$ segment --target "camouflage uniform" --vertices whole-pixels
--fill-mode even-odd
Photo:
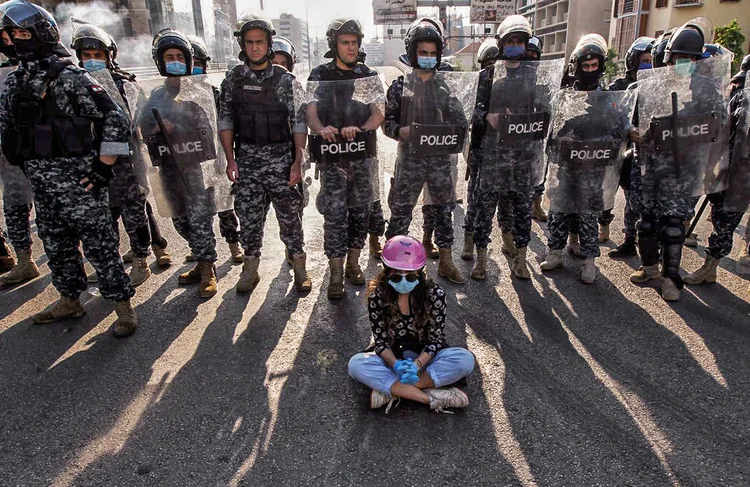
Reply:
[[[324,219],[324,254],[330,259],[342,258],[346,256],[349,249],[362,249],[368,232],[372,204],[372,191],[374,187],[372,179],[371,165],[377,163],[374,159],[326,165],[320,171],[321,187],[316,204]],[[378,72],[359,62],[349,71],[337,69],[335,60],[329,63],[318,66],[311,71],[307,82],[330,82],[359,79],[379,76]],[[330,113],[323,115],[329,96],[334,96],[321,91],[318,106],[318,114],[323,126],[333,125],[340,129],[345,126],[362,126],[369,117],[369,111],[365,118],[364,110],[369,110],[367,106],[361,107],[361,120],[357,113],[350,119],[344,119],[344,114]],[[360,104],[347,99],[347,108],[356,108]]]
[[[397,173],[404,176],[395,179],[389,195],[389,204],[391,216],[385,238],[407,234],[411,223],[413,209],[425,185],[430,193],[436,195],[449,195],[455,192],[453,177],[451,171],[450,156],[446,155],[421,157],[411,155],[408,142],[400,141],[399,132],[402,123],[401,114],[405,78],[401,75],[389,88],[387,94],[385,119],[383,127],[385,135],[399,141],[399,153],[396,163],[398,167]],[[434,222],[435,242],[439,248],[452,248],[454,238],[453,233],[452,214],[456,206],[455,202],[438,204],[428,205],[433,207],[424,218],[428,223]],[[423,83],[430,89],[443,96],[433,100],[446,119],[457,125],[467,125],[465,115],[458,99],[450,95],[450,88],[438,85],[441,78],[434,77]],[[411,73],[405,76],[413,77],[417,75]],[[420,113],[413,116],[419,117]],[[434,215],[429,213],[434,210]]]
[[[229,71],[221,86],[218,127],[220,132],[226,130],[235,130],[235,160],[238,166],[238,180],[235,184],[235,210],[240,222],[240,239],[246,255],[260,257],[266,214],[269,208],[268,200],[273,204],[280,227],[280,236],[291,255],[303,254],[304,238],[300,215],[302,202],[302,195],[298,186],[290,187],[288,183],[292,163],[292,141],[260,145],[239,141],[236,129],[235,110],[233,92],[235,81],[249,87],[257,87],[274,75],[273,64],[258,74],[243,63]],[[297,121],[294,104],[294,90],[295,76],[285,72],[274,88],[277,100],[287,106],[288,121],[294,133],[306,133],[306,125]],[[270,128],[277,131],[282,128]]]
[[[213,228],[213,216],[216,212],[214,202],[208,191],[197,191],[203,189],[203,172],[200,164],[162,164],[159,174],[163,184],[164,196],[179,216],[172,219],[179,234],[188,241],[191,251],[198,262],[213,262],[217,260],[215,235]],[[175,125],[178,132],[187,132],[188,128],[201,127],[211,134],[213,130],[204,110],[195,101],[174,101],[177,93],[171,85],[166,85],[153,90],[142,113],[139,124],[144,135],[161,132],[152,114],[152,107],[158,107],[164,120]]]
[[[380,199],[373,202],[370,207],[368,220],[367,233],[383,236],[385,232],[386,225],[382,205]]]
[[[31,216],[32,204],[24,205],[4,206],[4,212],[7,228],[7,235],[16,253],[31,250],[32,241],[30,220]]]
[[[88,286],[79,247],[81,241],[87,257],[97,271],[102,297],[116,301],[126,301],[135,294],[120,259],[116,236],[113,230],[106,189],[84,190],[79,181],[91,171],[93,161],[97,154],[96,148],[87,141],[78,140],[81,156],[26,159],[25,165],[36,203],[36,221],[49,261],[54,286],[62,296],[76,299]],[[44,78],[49,65],[57,65],[59,58],[54,55],[45,59],[22,64],[6,81],[7,92],[0,100],[0,133],[33,137],[33,143],[55,142],[19,132],[24,113],[15,108],[19,98],[29,99],[36,93],[46,93],[44,99],[49,109],[67,117],[80,117],[90,120],[100,127],[101,146],[98,152],[102,155],[128,155],[130,130],[127,117],[85,71],[71,65],[64,68],[53,83]],[[64,143],[71,144],[71,140],[66,138]]]

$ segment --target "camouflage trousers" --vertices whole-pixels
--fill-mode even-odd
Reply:
[[[189,246],[197,261],[215,262],[217,260],[216,247],[216,241],[213,226],[213,215],[204,205],[198,204],[189,204],[186,208],[187,215],[172,218],[173,224],[176,230],[181,237],[188,242]]]
[[[589,212],[577,214],[571,213],[549,212],[548,231],[549,231],[548,246],[550,250],[561,250],[565,248],[568,238],[569,233],[578,233],[581,247],[581,255],[584,259],[600,257],[600,251],[598,243],[598,230],[597,219],[600,212]]]
[[[734,232],[741,222],[744,213],[728,211],[724,207],[725,192],[708,195],[708,198],[712,206],[711,212],[713,228],[713,232],[709,237],[709,245],[705,252],[716,259],[720,259],[729,255],[732,249]]]
[[[263,146],[240,152],[236,158],[239,172],[239,178],[235,188],[235,211],[240,223],[240,240],[247,256],[260,256],[267,213],[272,204],[280,227],[280,237],[291,255],[304,253],[304,237],[300,214],[303,197],[298,185],[290,187],[288,183],[291,164],[292,164],[289,146],[283,145],[277,149],[272,146]]]
[[[373,234],[380,236],[384,236],[386,224],[382,206],[380,199],[372,203],[370,207],[367,232]]]
[[[464,220],[464,231],[468,233],[475,232],[478,204],[477,200],[478,196],[477,186],[478,182],[478,168],[480,161],[476,160],[477,155],[473,153],[470,162],[471,164],[467,190],[467,208]]]
[[[127,300],[135,294],[120,257],[118,243],[113,227],[106,190],[85,191],[78,182],[91,170],[91,158],[55,158],[57,159],[27,161],[27,172],[34,195],[36,207],[36,222],[49,262],[53,284],[60,294],[70,298],[77,298],[88,286],[79,244],[83,246],[84,253],[97,272],[101,294],[104,298],[119,301]]]
[[[374,195],[372,181],[368,163],[364,161],[356,161],[345,165],[332,165],[324,168],[321,172],[321,188],[316,201],[316,206],[324,218],[324,253],[330,259],[346,257],[348,249],[363,249],[367,234]]]
[[[31,249],[32,241],[30,220],[31,216],[31,211],[33,207],[30,203],[22,205],[8,206],[4,207],[4,212],[7,228],[7,236],[14,249],[17,253],[21,251],[28,251]]]
[[[129,238],[134,257],[143,258],[150,256],[151,235],[148,216],[146,212],[146,196],[145,192],[141,192],[121,206],[111,206],[111,211],[114,229],[119,243],[119,219],[122,218],[123,225]]]
[[[239,242],[239,221],[233,209],[229,209],[218,213],[220,233],[227,243],[235,243]]]
[[[487,248],[491,241],[490,236],[492,228],[492,221],[496,207],[498,212],[498,224],[503,231],[512,233],[517,247],[527,247],[531,237],[531,212],[532,202],[529,191],[516,191],[488,192],[482,191],[477,196],[478,202],[477,219],[474,234],[475,246],[480,249]]]

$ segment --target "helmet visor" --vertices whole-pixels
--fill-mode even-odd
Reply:
[[[25,29],[29,29],[34,27],[36,22],[45,18],[42,12],[35,6],[29,3],[23,2],[17,2],[8,7],[4,14],[2,22],[3,27],[15,27]]]

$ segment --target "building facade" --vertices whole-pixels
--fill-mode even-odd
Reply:
[[[622,57],[635,39],[640,36],[646,36],[657,37],[672,27],[677,27],[696,17],[706,17],[717,27],[724,26],[736,18],[746,38],[750,39],[750,2],[745,0],[612,0],[611,8],[612,14],[609,36],[610,42]],[[747,42],[743,49],[748,52]],[[713,38],[705,41],[712,42]]]
[[[290,14],[282,14],[278,19],[273,19],[272,22],[277,33],[277,35],[285,37],[291,41],[295,48],[298,59],[298,66],[305,66],[308,70],[315,66],[310,66],[311,59],[310,52],[311,42],[309,38],[307,22]],[[324,51],[321,56],[326,53]]]
[[[568,58],[579,38],[588,33],[598,33],[606,39],[609,34],[611,0],[519,0],[517,9],[519,14],[526,16],[532,24],[535,35],[541,38],[544,44],[543,59]]]

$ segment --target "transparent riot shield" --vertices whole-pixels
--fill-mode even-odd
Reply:
[[[495,65],[485,131],[482,141],[482,165],[480,169],[479,188],[482,192],[501,191],[512,191],[527,192],[543,182],[545,169],[544,142],[548,132],[550,116],[550,105],[553,95],[559,90],[565,65],[564,59],[549,61],[530,61],[518,62],[498,61]]]
[[[736,95],[738,102],[737,107],[733,107],[736,118],[737,116],[732,155],[729,172],[728,185],[725,195],[724,209],[733,212],[748,212],[750,208],[750,88],[746,88]]]
[[[729,163],[728,150],[730,137],[727,92],[730,56],[717,56],[691,63],[665,67],[639,73],[638,96],[639,129],[645,133],[647,142],[640,144],[643,200],[655,202],[659,207],[669,207],[676,201],[686,201],[690,198],[721,191],[726,189]]]
[[[416,205],[420,200],[420,195],[424,189],[423,204],[444,204],[458,201],[457,182],[464,177],[459,168],[464,158],[460,156],[464,151],[468,140],[468,131],[475,103],[478,78],[477,72],[438,72],[414,70],[404,76],[400,110],[400,125],[405,129],[400,137],[393,184],[389,197],[395,205]]]
[[[548,170],[546,192],[550,202],[550,210],[554,212],[567,213],[599,212],[613,207],[618,188],[624,153],[626,149],[631,120],[635,109],[636,95],[635,91],[597,91],[587,92],[564,90],[556,94],[552,102],[552,117],[550,123],[550,133],[547,140]]]
[[[9,164],[4,156],[0,153],[0,191],[2,194],[3,203],[5,207],[16,206],[30,204],[33,199],[32,192],[28,180],[23,172],[19,167]],[[7,67],[5,68],[0,68],[0,97],[4,91],[6,78],[16,67]]]
[[[229,209],[231,185],[226,175],[226,160],[218,157],[217,123],[214,94],[211,86],[203,76],[165,78],[143,81],[141,85],[146,99],[137,124],[146,149],[145,153],[149,161],[148,177],[160,215],[167,217],[185,216],[190,205],[206,205],[212,213]]]
[[[103,69],[87,73],[106,91],[106,92],[110,97],[128,116],[132,118],[129,107],[117,86],[115,81],[112,76],[111,72],[107,69]]]
[[[316,171],[319,175],[321,188],[317,200],[317,207],[322,214],[329,205],[365,206],[379,199],[381,174],[378,159],[379,152],[377,130],[362,131],[360,127],[373,125],[367,121],[375,121],[377,127],[384,118],[385,92],[381,77],[374,76],[365,78],[331,81],[307,81],[304,89],[298,88],[299,93],[295,93],[295,105],[301,118],[305,120],[310,130],[307,147],[310,161],[316,165]]]

